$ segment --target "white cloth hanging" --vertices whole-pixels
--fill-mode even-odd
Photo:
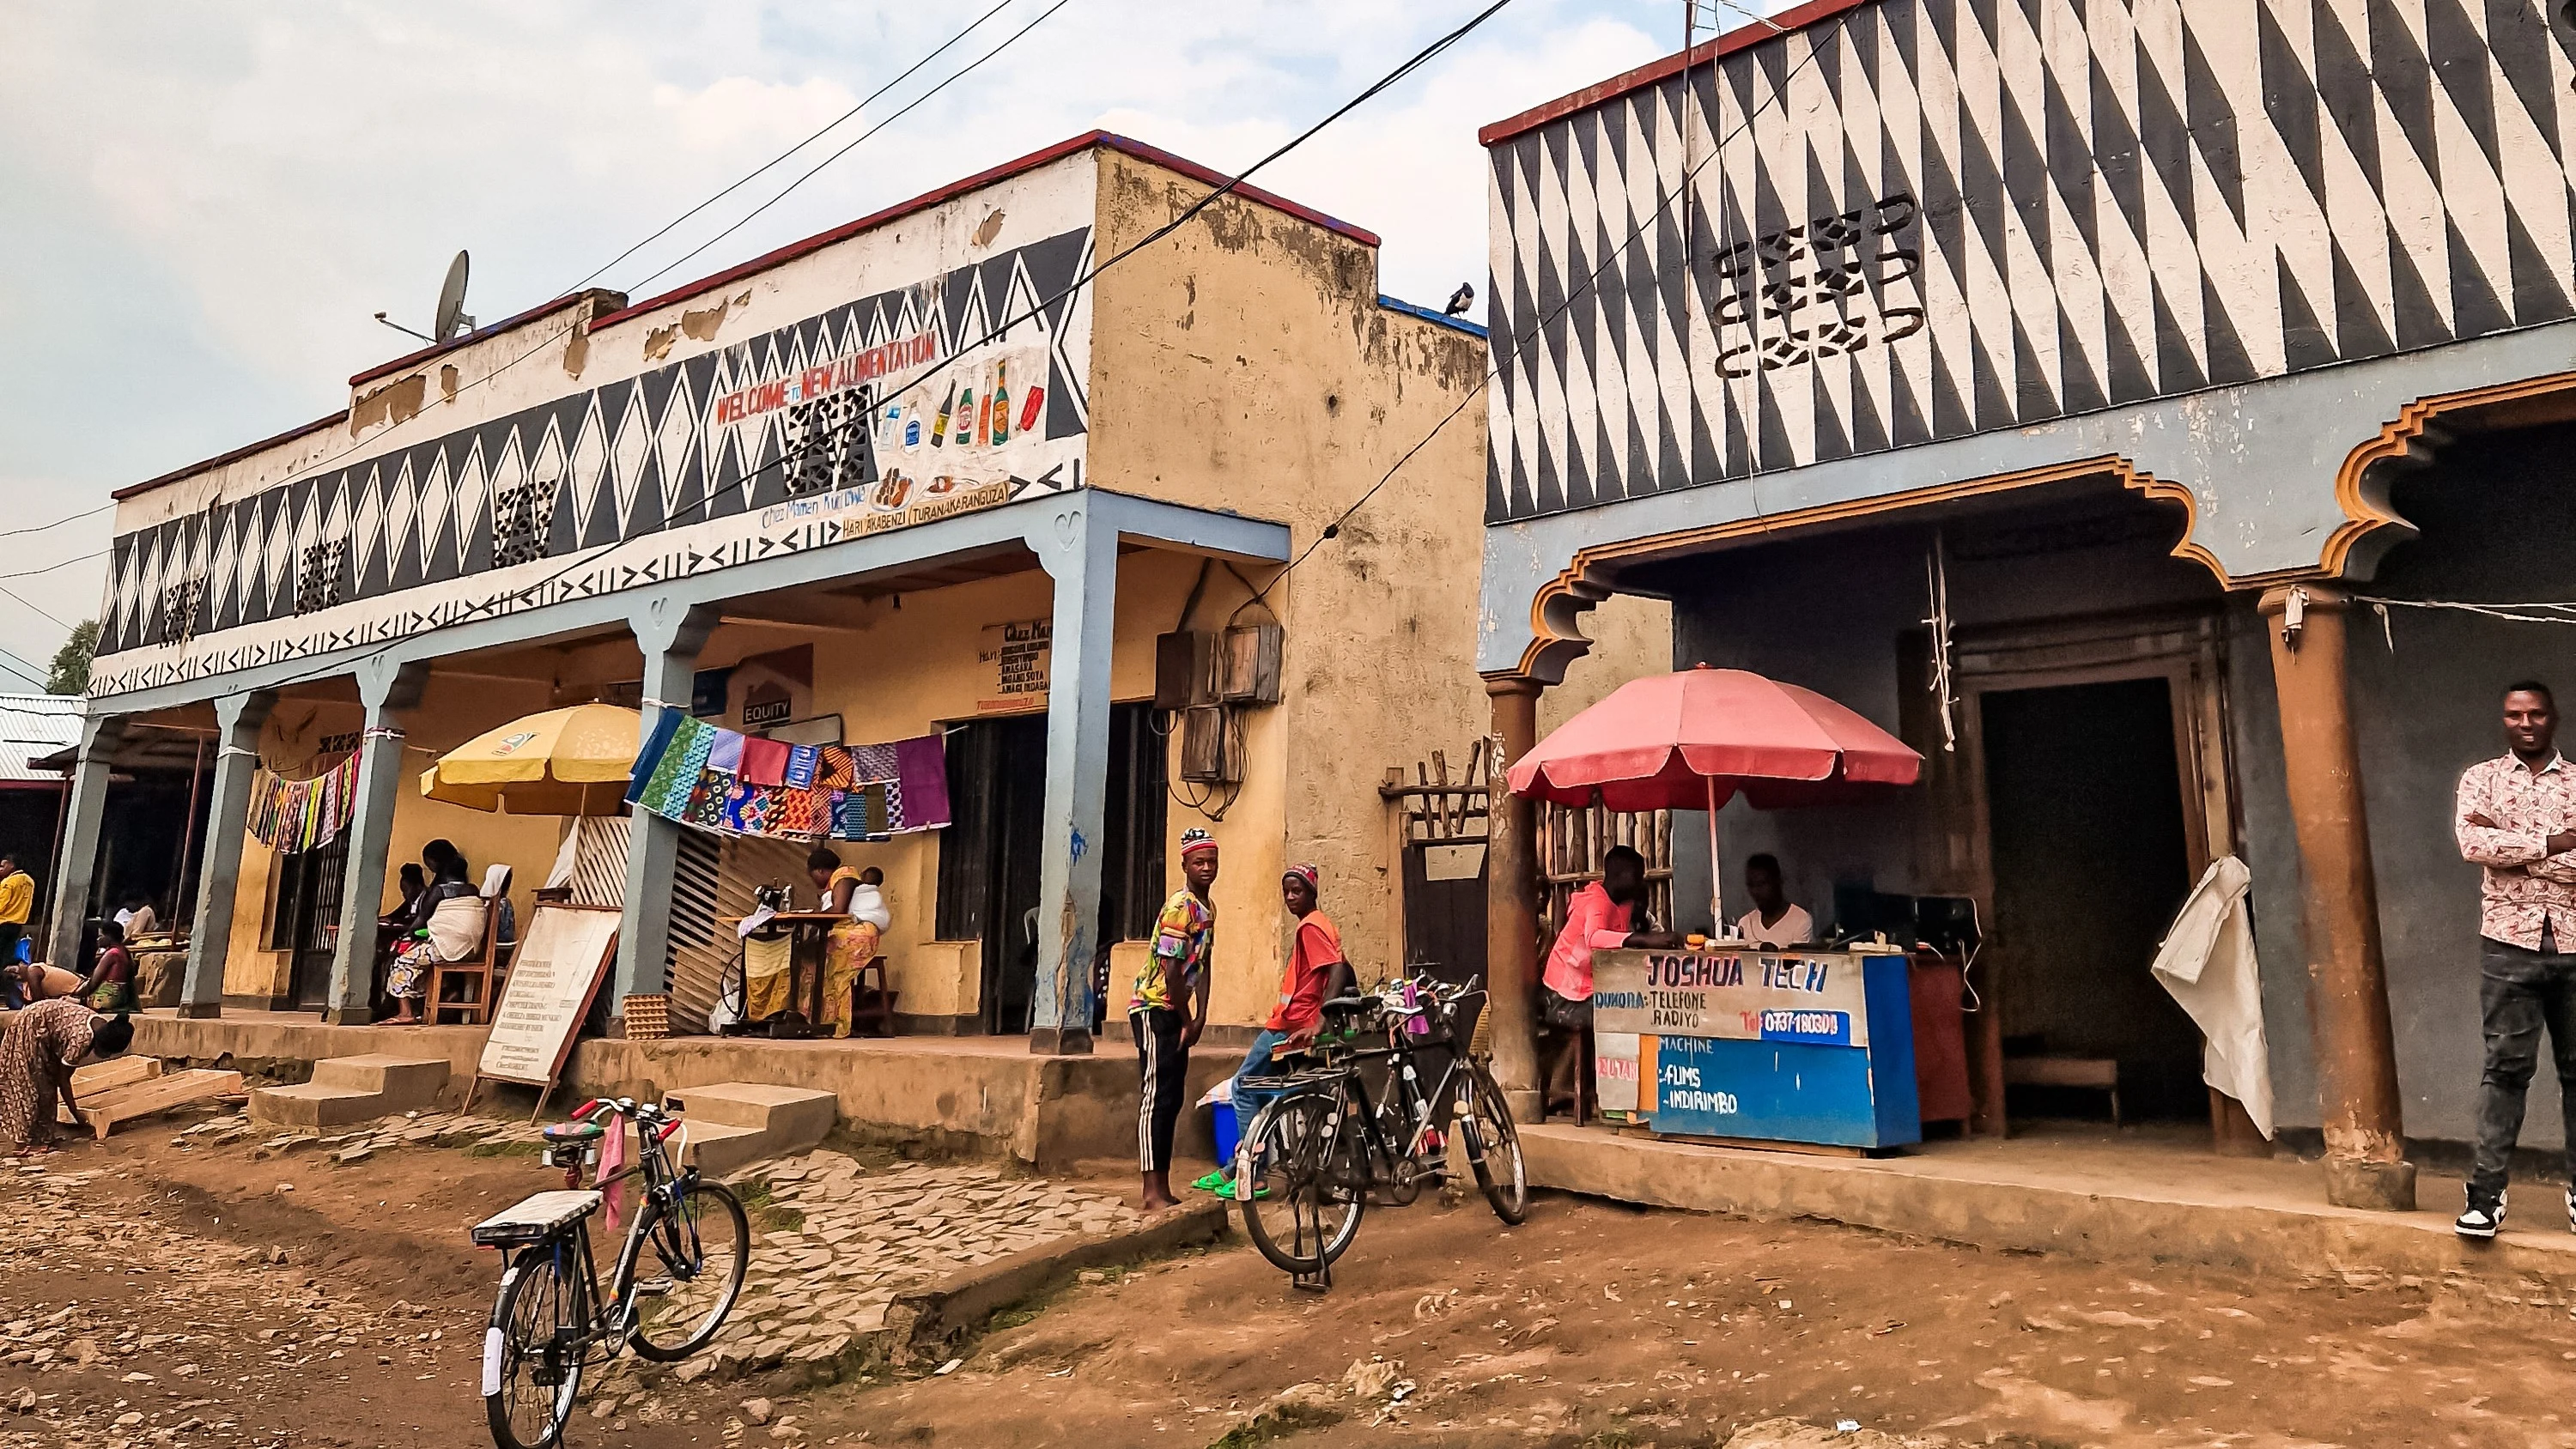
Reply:
[[[2213,862],[2182,906],[2151,967],[2155,978],[2195,1021],[2205,1037],[2204,1076],[2206,1083],[2238,1101],[2266,1140],[2274,1136],[2273,1105],[2258,967],[2250,921],[2250,874],[2243,862],[2231,854]]]

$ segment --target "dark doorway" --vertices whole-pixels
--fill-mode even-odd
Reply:
[[[2204,1117],[2208,1103],[2200,1082],[2201,1040],[2193,1023],[2151,976],[2148,967],[2192,880],[2169,682],[2159,677],[1983,693],[1981,714],[1994,888],[1997,983],[2009,1080],[2021,1081],[2029,1110],[2045,1115],[2100,1115],[2114,1101],[2122,1119]],[[2108,1100],[2087,1070],[2107,1073],[2116,1062],[2116,1096]]]
[[[981,948],[980,1030],[992,1034],[1019,1034],[1029,1030],[1037,962],[1047,740],[1043,715],[972,721],[950,734],[947,754],[953,818],[941,848],[937,909],[938,939],[979,941]],[[1102,939],[1126,939],[1140,916],[1149,925],[1158,906],[1165,823],[1164,740],[1154,729],[1149,704],[1113,705],[1102,853]]]
[[[277,897],[271,920],[270,949],[290,952],[288,998],[295,1008],[318,1010],[326,1006],[344,896],[348,843],[345,834],[318,849],[278,856],[276,864]],[[373,931],[372,921],[363,928]]]

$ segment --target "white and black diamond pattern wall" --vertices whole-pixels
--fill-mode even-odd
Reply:
[[[2570,316],[2576,99],[2566,34],[2534,0],[1876,0],[1690,70],[1691,98],[1677,75],[1493,142],[1492,329],[1502,395],[1491,416],[1488,521],[1504,521],[2452,342]],[[1690,165],[1698,166],[1688,213],[1672,199]],[[2384,420],[2336,419],[2350,433]]]
[[[487,572],[498,565],[517,564],[762,509],[789,496],[785,410],[729,427],[716,427],[709,406],[722,395],[928,331],[943,359],[985,338],[996,323],[1053,301],[1040,317],[1051,359],[1039,431],[1046,438],[1076,437],[1087,430],[1086,380],[1063,351],[1073,281],[1088,260],[1090,231],[1082,227],[944,274],[929,283],[865,297],[760,337],[329,472],[319,473],[114,539],[98,654],[197,637]],[[738,561],[728,549],[689,555],[711,568]],[[176,599],[192,609],[189,620],[164,619]],[[387,635],[380,619],[367,626],[369,643]]]

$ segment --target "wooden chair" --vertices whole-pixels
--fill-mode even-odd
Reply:
[[[872,1023],[875,1029],[866,1033],[881,1037],[894,1036],[895,1005],[899,994],[887,988],[886,957],[878,955],[862,966],[853,978],[851,1016],[853,1035],[860,1034]]]
[[[430,1024],[439,1024],[442,1012],[458,1011],[464,1024],[485,1024],[498,997],[501,974],[504,969],[496,939],[500,919],[496,901],[485,900],[485,922],[480,947],[473,956],[454,962],[440,962],[433,965],[423,1015]],[[469,987],[468,994],[449,1000],[445,987],[453,979]]]

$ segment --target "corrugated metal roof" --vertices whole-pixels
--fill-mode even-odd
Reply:
[[[0,788],[16,785],[59,783],[63,777],[59,772],[34,768],[30,762],[78,744],[87,702],[78,696],[0,694]]]

